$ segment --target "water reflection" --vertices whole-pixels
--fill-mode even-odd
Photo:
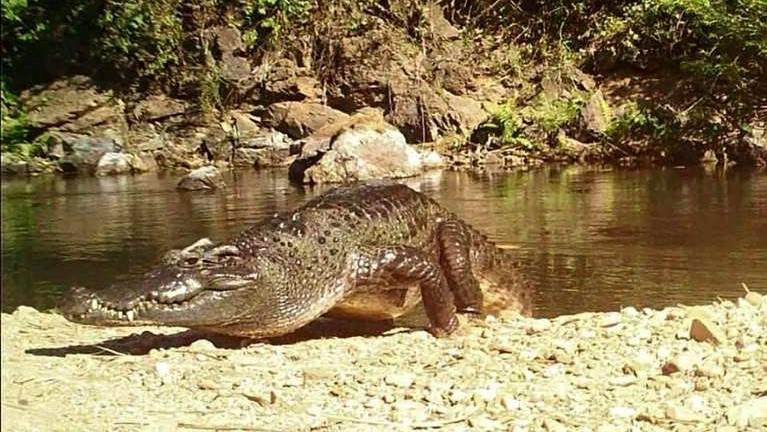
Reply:
[[[549,167],[541,169],[508,173],[436,172],[406,182],[411,186],[430,195],[499,242],[517,247],[516,252],[538,288],[538,314],[549,315],[587,310],[608,310],[631,304],[636,306],[702,302],[741,293],[740,281],[758,289],[767,287],[767,177],[763,172],[711,173],[698,169],[621,171],[568,167]],[[54,178],[2,181],[2,289],[3,311],[21,304],[48,308],[62,288],[75,284],[99,286],[146,271],[168,249],[184,246],[201,237],[223,240],[269,214],[291,208],[324,191],[328,187],[300,188],[287,183],[285,171],[241,172],[229,179],[230,188],[217,193],[178,193],[173,176],[153,176],[60,179]]]

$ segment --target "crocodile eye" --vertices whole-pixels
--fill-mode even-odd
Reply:
[[[188,265],[194,265],[198,263],[199,262],[199,258],[197,257],[187,257],[184,262]]]

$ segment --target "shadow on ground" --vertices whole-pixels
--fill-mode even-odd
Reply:
[[[218,348],[231,349],[239,349],[255,343],[267,343],[275,345],[293,344],[310,340],[328,338],[345,338],[361,336],[372,336],[379,335],[396,327],[400,323],[388,322],[371,322],[328,319],[322,318],[293,333],[278,337],[266,339],[254,339],[228,336],[195,330],[188,330],[172,334],[156,334],[148,331],[114,339],[109,339],[98,343],[45,348],[35,348],[26,350],[27,354],[42,356],[62,357],[71,354],[85,354],[111,356],[122,355],[145,355],[153,349],[164,349],[186,347],[198,340],[204,339],[209,341]]]

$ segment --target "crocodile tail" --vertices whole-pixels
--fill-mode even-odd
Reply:
[[[523,275],[519,264],[512,253],[499,247],[482,234],[475,231],[472,235],[473,268],[475,275],[480,282],[484,295],[484,307],[487,312],[493,314],[503,311],[516,311],[526,316],[532,316],[534,306],[532,285],[528,279]]]

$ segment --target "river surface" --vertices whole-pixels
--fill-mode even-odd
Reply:
[[[762,292],[767,291],[767,173],[760,171],[709,172],[702,169],[606,170],[577,167],[547,167],[528,171],[498,173],[436,172],[405,181],[448,207],[497,242],[512,248],[536,287],[536,315],[547,316],[585,311],[616,310],[629,304],[638,307],[702,303],[743,294],[742,283]],[[168,249],[185,247],[203,236],[219,242],[268,215],[297,206],[328,188],[303,188],[288,184],[286,171],[241,172],[228,176],[229,189],[212,193],[192,193],[175,191],[176,176],[150,174],[132,177],[2,179],[2,310],[10,311],[20,304],[49,309],[67,286],[78,284],[100,288],[115,280],[134,277],[150,268]]]

